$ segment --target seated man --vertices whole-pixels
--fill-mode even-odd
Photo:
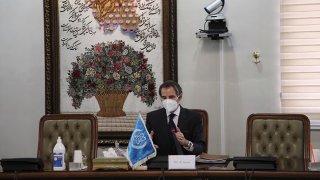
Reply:
[[[182,107],[179,103],[182,97],[182,89],[179,84],[173,81],[169,80],[160,85],[159,90],[159,94],[164,108],[159,109],[148,113],[146,119],[146,125],[149,132],[157,149],[157,155],[191,154],[198,155],[203,152],[205,147],[205,143],[201,116],[197,113],[190,110]]]

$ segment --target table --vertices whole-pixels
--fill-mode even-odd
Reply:
[[[92,171],[72,172],[40,172],[8,173],[0,173],[0,179],[12,179],[47,179],[45,180],[54,179],[64,180],[79,179],[142,179],[157,179],[160,177],[166,177],[161,179],[212,179],[217,180],[224,179],[237,179],[241,180],[248,179],[256,180],[265,179],[306,179],[320,179],[320,171],[299,172],[281,171],[248,171],[222,170],[197,170],[189,171],[183,170],[179,171],[175,170],[176,171],[168,170],[164,171],[158,170],[157,171],[151,170],[153,171],[147,170],[149,171],[112,171],[96,172]]]

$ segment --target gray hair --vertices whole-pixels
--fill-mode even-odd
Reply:
[[[168,80],[166,81],[160,85],[159,90],[159,94],[161,97],[161,89],[166,88],[172,87],[175,91],[177,96],[181,98],[182,93],[182,89],[180,85],[176,82],[172,80]]]

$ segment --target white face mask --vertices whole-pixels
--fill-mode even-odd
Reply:
[[[172,99],[166,99],[162,101],[163,106],[166,110],[166,111],[170,113],[177,109],[178,104],[177,101],[176,101]]]

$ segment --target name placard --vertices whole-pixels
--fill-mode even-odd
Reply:
[[[195,169],[195,155],[169,155],[168,158],[168,167],[169,171],[171,169]]]

